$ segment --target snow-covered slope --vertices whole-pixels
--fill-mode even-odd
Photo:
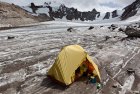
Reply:
[[[91,11],[78,11],[77,9],[73,8],[66,7],[64,4],[61,4],[56,2],[52,2],[46,3],[46,2],[42,5],[35,5],[33,2],[31,5],[22,7],[24,9],[30,12],[31,13],[39,14],[42,13],[40,14],[44,13],[46,14],[55,20],[61,20],[65,21],[63,20],[82,21],[87,21],[102,20],[115,18],[115,19],[120,17],[123,12],[123,10],[117,10],[110,12],[104,13],[98,12],[95,8]]]

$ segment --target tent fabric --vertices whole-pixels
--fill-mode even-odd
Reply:
[[[70,85],[73,81],[74,78],[73,77],[75,73],[75,70],[87,59],[93,66],[99,78],[100,79],[101,79],[100,76],[99,69],[98,71],[98,66],[94,63],[90,57],[81,46],[77,45],[69,45],[71,46],[67,46],[62,49],[57,58],[55,61],[55,62],[48,72],[48,76],[50,76],[57,80],[58,81],[65,84],[66,85]]]

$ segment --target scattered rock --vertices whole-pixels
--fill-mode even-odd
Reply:
[[[112,37],[106,36],[105,37],[105,41],[106,41]]]
[[[100,28],[104,27],[105,26],[100,26]]]
[[[72,32],[73,30],[73,28],[71,27],[67,29],[68,32]]]
[[[134,72],[136,71],[131,68],[128,68],[127,71],[128,74],[136,73]]]
[[[112,27],[112,30],[114,30],[118,27]]]
[[[121,28],[117,29],[120,31],[125,31]]]
[[[119,86],[116,84],[115,84],[111,87],[116,88]]]
[[[117,25],[113,24],[112,23],[111,27],[117,27]]]
[[[12,36],[8,36],[7,39],[9,40],[10,39],[14,39],[16,37]]]
[[[108,28],[108,29],[115,30],[117,27],[118,29],[118,26],[114,24],[113,24],[109,27]]]
[[[92,27],[91,25],[88,30],[94,29],[93,25]]]
[[[108,29],[111,29],[111,27],[108,27]]]

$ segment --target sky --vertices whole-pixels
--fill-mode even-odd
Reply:
[[[0,1],[12,3],[17,4],[15,5],[26,6],[28,5],[32,2],[36,3],[34,4],[40,5],[44,3],[44,2],[48,2],[52,1],[50,2],[55,2],[64,4],[69,7],[74,7],[81,11],[89,11],[93,9],[94,8],[96,8],[98,11],[103,12],[108,12],[112,11],[116,9],[122,9],[128,5],[135,1],[136,0],[0,0]]]

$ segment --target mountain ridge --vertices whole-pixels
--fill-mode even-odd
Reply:
[[[56,7],[57,6],[53,7],[54,6],[50,4],[52,3],[46,3],[45,1],[44,5],[36,5],[33,3],[30,4],[32,5],[25,7],[23,7],[24,9],[28,11],[37,14],[35,13],[40,13],[40,11],[46,8],[47,11],[44,12],[50,16],[50,17],[54,19],[56,18],[63,19],[61,18],[66,17],[67,20],[75,20],[88,21],[88,20],[92,21],[98,19],[106,19],[118,17],[120,13],[118,13],[118,10],[115,10],[111,12],[107,12],[104,14],[103,14],[95,9],[94,7],[93,10],[89,11],[79,11],[78,9],[71,7],[72,8],[67,7],[63,4],[61,4]],[[101,16],[104,15],[104,17]],[[49,13],[46,13],[47,12]]]
[[[77,9],[73,7],[68,7],[63,4],[58,4],[58,5],[53,2],[54,3],[50,2],[47,3],[46,1],[43,5],[35,5],[34,3],[30,3],[32,4],[30,5],[22,8],[30,12],[35,14],[44,13],[48,15],[48,16],[54,20],[57,19],[74,20],[87,21],[102,20],[118,18],[121,20],[125,20],[131,17],[136,15],[139,10],[140,6],[140,1],[138,0],[136,0],[136,1],[129,5],[125,7],[125,8],[121,10],[117,10],[117,9],[111,12],[102,13],[96,10],[96,8],[92,8],[94,9],[90,11],[80,11]]]

